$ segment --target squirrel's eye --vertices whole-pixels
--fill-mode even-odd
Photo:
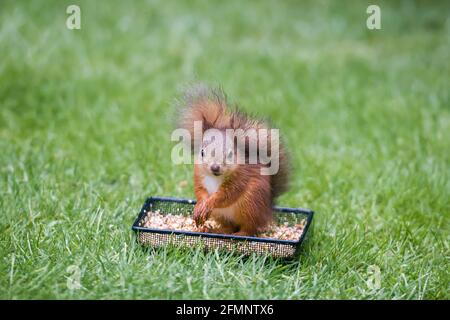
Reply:
[[[202,148],[201,152],[201,156],[204,157],[204,150]]]

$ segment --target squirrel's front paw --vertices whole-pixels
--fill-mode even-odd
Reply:
[[[211,228],[207,227],[209,226],[204,225],[200,227],[198,227],[198,232],[209,233],[211,232]]]
[[[202,201],[204,202],[197,203],[195,207],[194,208],[194,213],[193,218],[197,226],[203,225],[208,218],[211,211],[210,211],[206,205],[206,201]]]

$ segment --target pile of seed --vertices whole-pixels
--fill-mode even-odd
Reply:
[[[163,214],[158,210],[156,211],[151,211],[147,212],[145,217],[140,221],[140,226],[155,229],[163,229],[185,231],[197,232],[201,231],[200,228],[195,225],[195,221],[189,216],[173,214]],[[282,240],[298,240],[302,232],[303,232],[304,224],[300,223],[290,226],[287,222],[281,225],[270,225],[265,232],[258,235],[258,237],[279,239]],[[204,224],[208,227],[213,229],[217,226],[215,222],[209,220]]]
[[[271,238],[283,240],[299,240],[300,236],[303,232],[304,227],[304,223],[298,223],[289,227],[289,223],[285,223],[281,225],[273,225],[275,224],[270,225],[266,231],[258,235],[259,237],[266,238]]]

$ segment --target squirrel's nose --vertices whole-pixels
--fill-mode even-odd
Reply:
[[[217,164],[212,164],[210,168],[213,173],[219,173],[220,169],[220,166]]]

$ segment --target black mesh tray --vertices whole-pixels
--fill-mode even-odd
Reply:
[[[300,208],[290,208],[274,206],[274,218],[277,224],[281,223],[288,224],[300,223],[304,226],[302,232],[299,232],[298,240],[282,240],[278,239],[221,234],[162,229],[155,229],[143,227],[142,222],[147,212],[159,210],[159,214],[175,214],[192,215],[193,210],[196,200],[183,199],[164,197],[150,197],[145,202],[139,214],[132,227],[137,234],[137,239],[140,244],[145,246],[160,247],[171,245],[182,247],[191,248],[196,245],[200,245],[207,249],[221,249],[247,255],[252,253],[267,254],[275,257],[288,258],[292,258],[299,253],[301,245],[305,238],[312,221],[313,215],[313,211]]]

